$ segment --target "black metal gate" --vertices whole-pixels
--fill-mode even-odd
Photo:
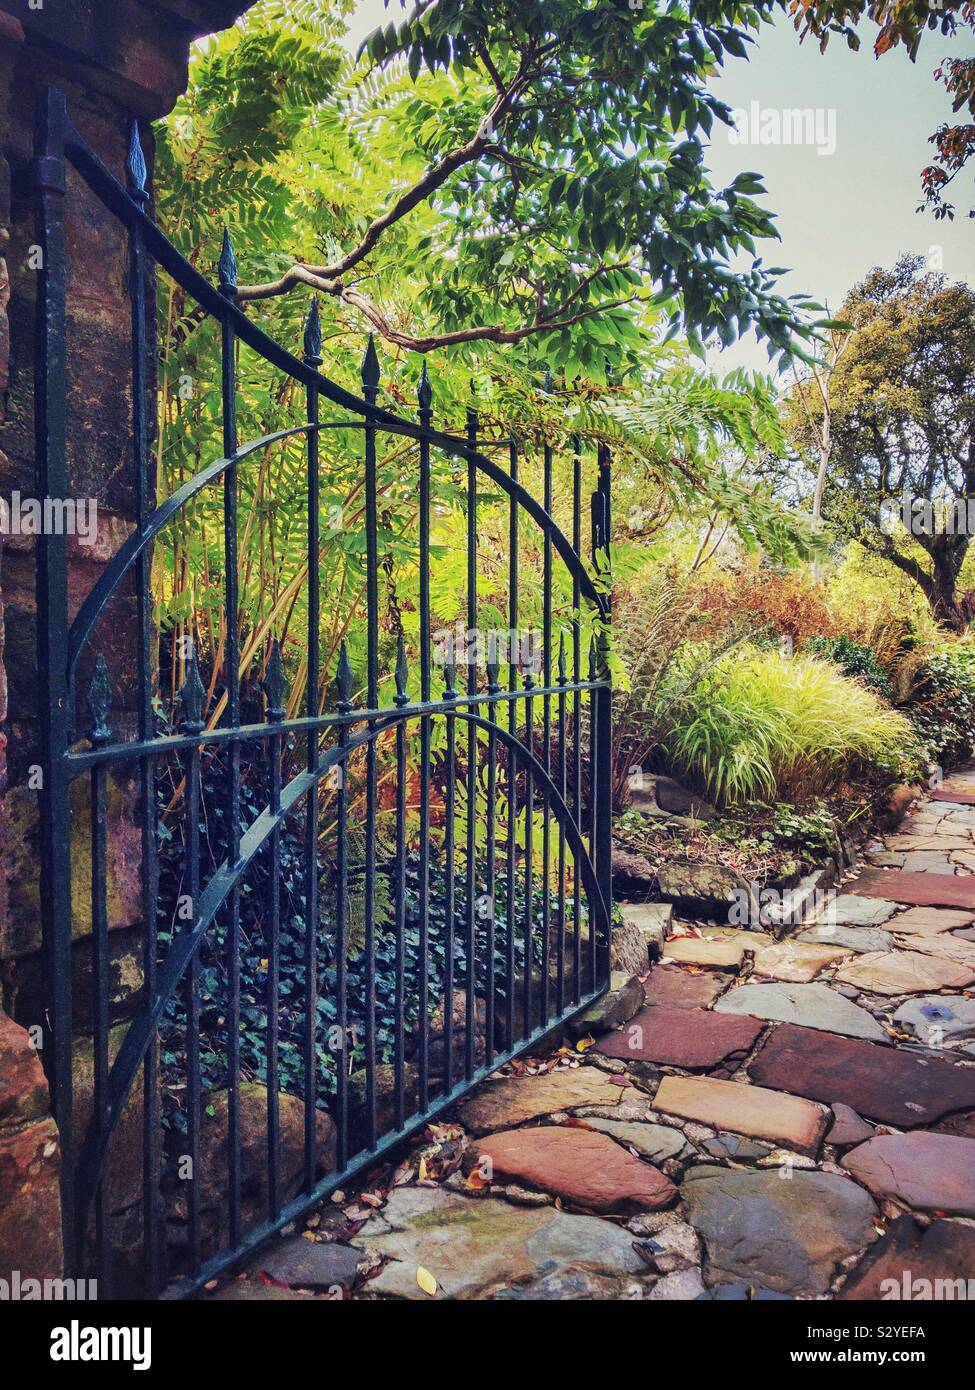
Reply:
[[[70,621],[66,535],[39,536],[38,631],[43,736],[42,893],[48,1031],[44,1048],[63,1151],[64,1230],[69,1274],[98,1279],[101,1297],[192,1291],[381,1157],[486,1076],[605,991],[609,980],[611,691],[608,671],[610,454],[598,450],[591,504],[582,506],[586,459],[570,440],[571,497],[559,497],[571,537],[553,521],[553,448],[538,449],[543,505],[518,480],[528,461],[517,440],[480,440],[473,409],[461,437],[432,428],[432,389],[423,365],[416,423],[379,407],[379,361],[370,340],[360,399],[323,376],[317,306],[308,315],[302,360],[268,337],[235,304],[236,264],[226,237],[216,288],[183,257],[147,215],[146,168],[134,129],[123,188],[70,124],[61,92],[49,90],[39,111],[34,169],[40,249],[35,419],[38,498],[68,499],[66,368],[71,342],[63,214],[67,165],[78,175],[71,196],[95,197],[117,217],[128,238],[132,311],[130,468],[137,502],[136,525]],[[274,639],[242,659],[238,586],[238,475],[252,455],[295,438],[304,441],[303,491],[307,507],[307,699],[288,710],[287,662]],[[150,479],[149,260],[220,325],[223,453],[157,504]],[[172,655],[183,675],[176,722],[161,717],[150,567],[154,541],[205,488],[223,489],[222,658],[201,682],[211,655],[190,641]],[[361,430],[364,671],[354,671],[344,642],[335,664],[333,709],[319,702],[322,615],[320,489],[335,431]],[[376,447],[391,436],[406,442],[416,471],[414,635],[381,631]],[[113,1012],[111,860],[119,785],[135,788],[129,823],[137,825],[142,889],[141,990],[121,1041]],[[431,594],[438,460],[446,460],[466,511],[466,594],[461,651],[443,643]],[[241,346],[304,388],[301,422],[243,445],[236,434],[236,361]],[[487,489],[507,507],[507,651],[498,647],[497,620],[480,631],[478,510]],[[112,605],[124,593],[135,619],[121,628],[130,665],[114,672],[99,649],[99,625],[113,621],[113,666],[120,633]],[[91,1034],[91,1093],[73,1088],[72,1053],[77,1032]],[[517,643],[528,583],[540,622],[539,645],[527,661]],[[72,982],[72,938],[90,937],[90,986],[83,1002]],[[129,680],[128,737],[113,688]],[[242,968],[258,956],[257,981]]]

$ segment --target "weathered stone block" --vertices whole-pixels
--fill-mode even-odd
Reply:
[[[22,1279],[59,1277],[63,1266],[59,1177],[59,1147],[57,1130],[53,1120],[47,1119],[17,1131],[0,1134],[0,1278],[9,1279],[12,1271],[18,1270]]]

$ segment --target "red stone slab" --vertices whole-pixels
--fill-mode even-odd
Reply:
[[[873,897],[910,905],[950,907],[975,910],[975,878],[928,872],[904,872],[893,870],[868,870],[846,885],[846,891],[863,896]]]
[[[928,1058],[913,1053],[785,1023],[777,1028],[749,1065],[748,1073],[757,1084],[829,1104],[840,1101],[872,1120],[906,1129],[932,1124],[951,1112],[975,1108],[975,1071],[946,1060]]]
[[[964,805],[975,805],[975,793],[969,793],[946,790],[940,790],[931,792],[931,799],[937,801],[954,803]]]
[[[490,1159],[494,1177],[508,1176],[555,1194],[577,1206],[596,1212],[652,1210],[672,1205],[678,1193],[669,1180],[654,1166],[637,1158],[604,1134],[572,1127],[538,1127],[498,1133],[476,1142],[475,1163]]]
[[[895,1220],[881,1239],[854,1270],[838,1296],[842,1300],[930,1300],[956,1297],[955,1289],[945,1292],[944,1281],[971,1280],[975,1275],[975,1228],[952,1221],[936,1220],[925,1230],[911,1216],[905,1214]],[[942,1285],[942,1293],[937,1292],[938,1280]]]
[[[724,990],[728,981],[721,974],[713,972],[693,973],[678,966],[656,964],[645,984],[646,1003],[650,1005],[685,1009],[708,1008]]]
[[[765,1026],[762,1021],[748,1016],[719,1013],[701,1009],[652,1006],[639,1011],[624,1028],[603,1038],[595,1049],[607,1056],[632,1061],[640,1060],[698,1070],[716,1067],[733,1057],[745,1057]]]

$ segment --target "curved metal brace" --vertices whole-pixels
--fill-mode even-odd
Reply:
[[[266,435],[239,448],[232,456],[222,458],[197,473],[161,504],[150,516],[144,529],[134,531],[114,555],[87,596],[69,629],[67,671],[70,684],[78,660],[102,610],[109,600],[114,590],[142,552],[190,499],[224,474],[228,468],[267,446],[285,438],[321,428],[310,423]]]
[[[334,767],[382,733],[407,720],[434,717],[403,708],[326,754],[315,772],[306,770],[294,777],[282,793],[279,812],[265,808],[240,839],[240,859],[233,866],[225,861],[215,872],[198,900],[198,913],[192,927],[174,941],[159,973],[157,993],[139,1020],[130,1026],[107,1078],[106,1126],[101,1134],[93,1117],[80,1147],[76,1169],[77,1193],[77,1229],[79,1248],[83,1245],[90,1206],[98,1185],[110,1137],[166,1005],[230,891],[259,854],[275,829],[280,827],[297,804]],[[590,905],[590,929],[600,928],[608,942],[611,928],[610,916],[579,828],[561,794],[540,760],[497,722],[460,710],[450,716],[491,733],[518,758],[520,766],[530,767],[537,784],[547,793],[558,825],[563,828]]]
[[[66,156],[96,194],[127,227],[138,229],[149,252],[176,282],[216,320],[229,322],[238,338],[274,366],[300,382],[313,388],[334,404],[364,417],[370,424],[431,445],[455,457],[473,461],[475,466],[515,500],[539,525],[580,587],[580,593],[606,617],[609,607],[607,596],[600,591],[569,540],[541,505],[484,454],[448,434],[419,426],[360,398],[317,372],[263,331],[189,263],[155,223],[138,206],[72,126],[68,128],[65,147]]]

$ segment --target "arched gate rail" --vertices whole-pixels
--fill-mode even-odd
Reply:
[[[321,375],[321,332],[313,303],[300,360],[267,335],[235,304],[236,264],[226,236],[216,288],[187,261],[147,215],[146,163],[134,128],[122,187],[71,125],[61,91],[48,89],[38,112],[34,173],[39,248],[35,421],[38,498],[69,500],[67,396],[70,278],[62,218],[70,165],[73,196],[96,196],[127,232],[131,312],[131,461],[137,525],[69,621],[67,536],[38,536],[38,651],[43,774],[40,834],[46,1017],[43,1050],[62,1147],[64,1235],[69,1275],[97,1279],[101,1297],[190,1293],[376,1162],[494,1071],[596,999],[609,986],[611,878],[611,688],[608,669],[610,457],[597,451],[595,490],[583,508],[583,451],[571,440],[570,535],[553,520],[553,447],[541,448],[542,504],[518,481],[522,450],[517,440],[480,441],[473,408],[461,437],[432,428],[432,389],[423,365],[416,423],[378,406],[380,364],[370,341],[360,398]],[[307,629],[304,708],[287,711],[286,659],[274,638],[251,657],[263,691],[263,718],[250,719],[240,635],[238,476],[249,457],[296,438],[304,440]],[[150,479],[149,260],[220,325],[223,453],[156,504]],[[194,498],[218,483],[223,491],[222,661],[211,660],[209,699],[200,675],[213,654],[185,643],[177,723],[161,726],[158,649],[151,583],[152,547]],[[333,597],[321,583],[323,445],[347,429],[362,431],[365,662],[357,678],[343,642],[334,674],[334,709],[322,707],[321,615]],[[380,628],[377,451],[387,436],[408,441],[416,456],[414,637]],[[120,1028],[113,1004],[111,870],[120,786],[133,787],[141,882],[140,989]],[[461,613],[437,613],[431,598],[435,460],[454,459],[466,510],[466,599]],[[237,347],[243,345],[304,389],[305,419],[242,445],[237,439]],[[507,656],[489,623],[479,661],[479,513],[487,484],[507,502]],[[132,597],[135,621],[120,634],[132,670],[130,738],[116,735],[119,630],[107,661],[98,636],[122,593]],[[525,615],[522,518],[530,522],[530,583],[541,643],[527,662],[515,639]],[[90,944],[90,998],[82,1011],[72,973],[72,941]],[[77,1085],[77,1034],[91,1035],[90,1094]],[[460,655],[436,635],[433,623],[459,620],[468,639]]]

